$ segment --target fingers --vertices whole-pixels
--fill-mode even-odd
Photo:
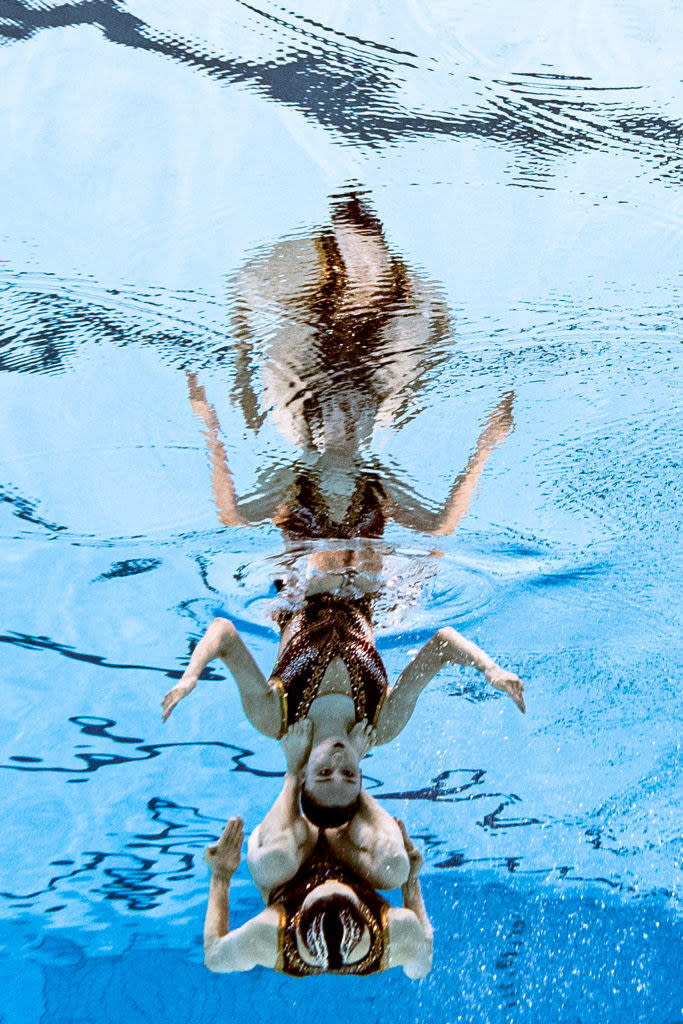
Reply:
[[[304,741],[312,735],[313,724],[311,720],[307,718],[304,718],[297,721],[291,725],[284,736],[292,739]]]
[[[217,844],[209,846],[205,849],[204,859],[213,871],[225,873],[230,877],[239,865],[241,857],[241,851],[244,835],[243,819],[237,816],[229,820]]]
[[[512,412],[514,400],[514,391],[511,390],[504,393],[501,398],[496,407],[496,410],[504,411],[508,413]]]
[[[308,718],[302,718],[294,724],[293,728],[297,734],[301,736],[302,740],[308,738],[312,735],[313,725],[312,721]]]
[[[206,401],[205,390],[203,386],[199,384],[197,376],[194,372],[186,371],[186,376],[191,402]]]
[[[161,702],[162,708],[162,722],[165,723],[170,715],[173,709],[179,701],[180,697],[176,696],[173,691],[171,691],[165,695]]]
[[[361,756],[365,756],[367,753],[375,743],[376,737],[376,729],[368,723],[365,723],[363,731],[363,747]]]
[[[516,704],[522,713],[525,713],[526,709],[523,695],[524,691],[524,686],[521,680],[515,676],[511,676],[504,687],[505,690]]]
[[[507,693],[515,703],[523,714],[526,710],[524,699],[524,684],[515,674],[496,667],[494,672],[486,675],[493,687]]]
[[[288,772],[296,774],[303,765],[309,753],[312,740],[313,726],[311,721],[305,719],[294,723],[287,731],[281,739],[281,744],[288,764]]]
[[[355,724],[349,734],[349,738],[356,748],[362,758],[375,743],[376,735],[376,729],[366,720]]]
[[[401,833],[403,841],[408,852],[412,846],[414,849],[414,845],[411,840],[408,834],[404,823],[402,819],[395,818]]]
[[[230,846],[241,845],[243,837],[243,829],[244,825],[242,817],[236,816],[229,820],[218,842],[218,847],[225,846]]]
[[[186,675],[179,683],[166,693],[161,702],[163,711],[162,714],[162,723],[167,720],[175,706],[186,696],[193,690],[196,684],[192,680],[186,681]]]

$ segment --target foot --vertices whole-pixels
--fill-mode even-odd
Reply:
[[[360,761],[376,743],[376,729],[370,725],[366,719],[353,726],[348,736],[349,741],[356,750]]]
[[[306,717],[295,722],[287,731],[281,739],[281,745],[287,761],[287,773],[296,776],[306,763],[310,752],[313,732],[313,726],[311,720]]]

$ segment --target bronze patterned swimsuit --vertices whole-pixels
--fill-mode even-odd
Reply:
[[[281,736],[295,722],[306,716],[318,692],[327,668],[336,657],[341,659],[349,674],[356,723],[366,719],[371,725],[375,725],[388,688],[387,673],[373,641],[366,600],[344,601],[327,594],[320,594],[307,599],[303,607],[289,619],[293,632],[273,670],[270,682],[279,689],[282,707]]]
[[[373,974],[387,969],[388,937],[388,912],[391,908],[389,903],[376,893],[364,879],[337,858],[321,833],[312,854],[291,880],[271,891],[267,905],[278,910],[280,915],[278,959],[274,970],[297,977],[329,973],[363,975]],[[335,881],[350,887],[359,899],[359,909],[370,935],[370,950],[359,962],[344,965],[333,971],[307,963],[299,953],[296,934],[305,898],[312,890],[328,881]]]
[[[277,523],[290,539],[353,538],[378,538],[382,536],[385,525],[383,506],[386,500],[386,495],[376,472],[366,471],[359,473],[349,507],[341,523],[332,520],[325,506],[325,502],[313,477],[302,472],[296,479],[295,490],[291,508]]]

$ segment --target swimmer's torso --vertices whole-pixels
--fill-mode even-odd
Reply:
[[[388,688],[387,675],[374,643],[367,600],[343,601],[326,594],[320,594],[306,600],[302,608],[282,623],[282,641],[279,655],[271,679],[280,691],[282,706],[282,734],[295,722],[307,716],[314,701],[323,697],[338,696],[352,699],[355,721],[375,724]]]
[[[366,975],[385,970],[388,964],[388,912],[391,906],[369,886],[367,882],[336,857],[322,833],[313,851],[292,879],[271,891],[267,904],[279,913],[278,954],[275,970],[297,977],[327,973]],[[308,963],[301,954],[296,934],[304,900],[312,890],[328,881],[336,881],[351,888],[358,898],[360,911],[369,935],[369,950],[358,962],[345,964],[332,972],[328,968]]]
[[[331,496],[322,494],[319,485],[312,475],[301,473],[296,479],[288,509],[279,518],[277,524],[290,539],[353,538],[378,538],[382,536],[385,525],[384,505],[387,497],[376,473],[362,472],[355,477],[352,493],[341,502],[330,500]]]

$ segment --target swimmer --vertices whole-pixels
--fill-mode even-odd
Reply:
[[[392,907],[347,865],[335,858],[322,833],[313,851],[294,878],[264,894],[265,910],[239,927],[231,929],[229,900],[231,879],[239,866],[244,827],[240,818],[230,819],[217,845],[207,848],[205,858],[212,874],[204,930],[204,963],[213,972],[247,971],[259,965],[296,977],[331,973],[353,975],[368,975],[400,966],[408,977],[419,980],[431,970],[433,934],[423,900],[418,876],[424,861],[400,821],[396,822],[410,870],[402,887],[402,907]]]

